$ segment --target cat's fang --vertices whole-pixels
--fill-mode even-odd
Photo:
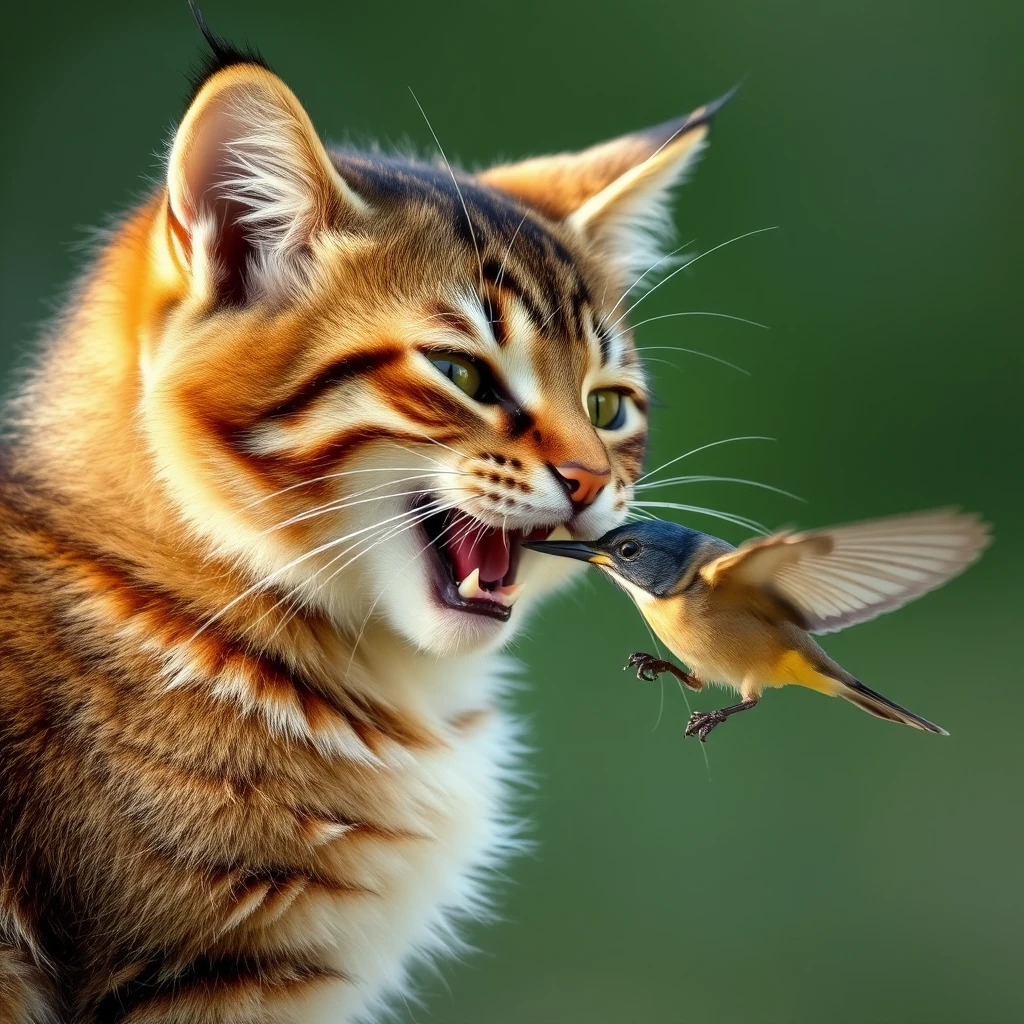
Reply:
[[[492,598],[506,607],[512,607],[518,599],[525,588],[525,584],[512,584],[500,587],[491,594]]]
[[[479,582],[480,574],[479,567],[476,567],[458,585],[458,591],[461,596],[467,600],[476,599],[488,599],[491,595],[482,589]]]
[[[479,568],[474,568],[458,586],[458,592],[465,600],[486,600],[510,608],[516,603],[526,584],[511,584],[499,586],[494,589],[485,589],[480,584],[480,573]]]

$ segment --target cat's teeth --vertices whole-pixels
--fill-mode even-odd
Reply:
[[[462,597],[468,600],[486,596],[479,584],[480,571],[478,566],[458,585],[458,591]]]
[[[510,584],[499,588],[493,593],[498,602],[507,607],[512,607],[518,599],[525,587],[525,584]]]
[[[480,585],[479,568],[475,568],[458,586],[458,592],[465,600],[487,600],[510,608],[516,603],[524,588],[525,584],[512,584],[498,587],[492,590],[485,589]]]
[[[557,525],[550,533],[545,540],[552,541],[572,540],[572,536],[565,526],[561,525]]]

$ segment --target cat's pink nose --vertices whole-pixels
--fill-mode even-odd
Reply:
[[[585,506],[592,504],[610,480],[610,469],[594,470],[575,463],[570,463],[552,467],[566,488],[574,505]]]

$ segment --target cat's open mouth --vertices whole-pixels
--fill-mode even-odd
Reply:
[[[523,588],[515,579],[523,541],[545,539],[553,528],[545,525],[528,531],[495,529],[461,511],[450,510],[423,520],[422,527],[430,544],[436,570],[435,579],[439,599],[449,607],[506,621]]]

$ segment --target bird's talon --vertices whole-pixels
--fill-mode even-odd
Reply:
[[[706,742],[707,736],[713,729],[726,720],[727,716],[720,711],[713,711],[709,712],[692,712],[684,733],[685,737],[696,735],[700,742]]]
[[[638,679],[648,682],[657,681],[661,674],[667,672],[674,674],[679,674],[679,670],[670,663],[643,652],[634,652],[629,658],[626,667],[636,668]]]

